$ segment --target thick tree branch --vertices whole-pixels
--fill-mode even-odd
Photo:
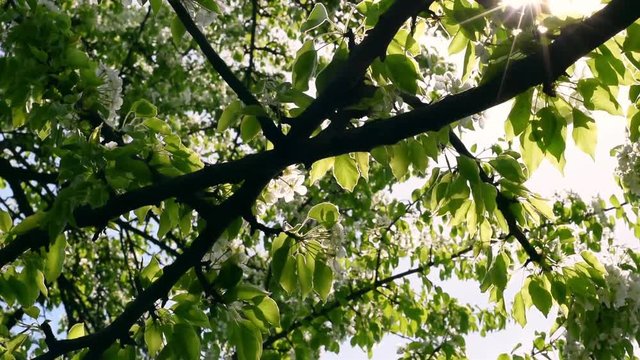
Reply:
[[[41,173],[34,170],[16,167],[12,166],[10,161],[4,158],[0,158],[0,177],[1,177],[7,180],[13,180],[21,182],[34,181],[43,184],[55,184],[57,180],[57,174],[51,174]]]
[[[170,4],[189,33],[194,39],[209,62],[216,71],[238,96],[241,101],[247,105],[259,106],[266,115],[266,112],[260,103],[244,84],[238,79],[220,56],[215,51],[211,46],[204,35],[191,18],[188,12],[179,0],[169,0]],[[265,115],[257,117],[266,138],[276,145],[280,143],[284,136],[269,117]]]

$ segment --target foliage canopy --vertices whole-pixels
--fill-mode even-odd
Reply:
[[[240,359],[317,358],[322,350],[337,352],[345,341],[369,351],[388,333],[407,339],[398,352],[403,359],[465,358],[465,335],[526,325],[530,310],[557,318],[554,327],[503,359],[541,357],[617,359],[632,357],[640,331],[640,254],[615,238],[614,227],[629,227],[640,238],[639,208],[640,184],[640,56],[640,1],[604,0],[599,12],[571,17],[550,13],[552,0],[510,7],[493,0],[398,0],[328,1],[204,0],[94,1],[0,0],[0,268],[0,355],[3,359],[126,358],[187,359],[233,357]],[[628,118],[628,136],[614,151],[620,162],[615,176],[625,195],[590,202],[571,194],[552,203],[527,189],[526,182],[544,159],[563,170],[568,141],[595,158],[599,110]],[[460,140],[484,122],[483,111],[515,98],[494,145],[484,151]],[[442,289],[433,274],[472,281],[491,297],[492,307],[481,309],[461,303]],[[406,202],[390,195],[391,187],[415,176],[427,180]],[[503,294],[515,272],[527,272],[514,298]]]

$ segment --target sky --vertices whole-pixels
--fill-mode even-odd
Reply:
[[[555,194],[562,194],[569,190],[578,194],[588,203],[592,197],[597,196],[607,199],[613,194],[621,197],[621,192],[617,186],[613,175],[617,163],[615,157],[610,156],[610,149],[624,142],[626,121],[623,117],[615,117],[603,112],[595,112],[594,117],[598,127],[598,142],[595,160],[577,149],[571,140],[570,130],[568,135],[566,155],[567,163],[563,174],[545,160],[525,184],[529,189],[551,200]],[[512,322],[504,331],[489,334],[484,338],[477,333],[466,336],[467,354],[473,360],[495,359],[502,353],[509,353],[520,342],[523,347],[519,350],[530,349],[536,331],[548,331],[553,323],[553,310],[549,319],[545,318],[540,312],[533,308],[527,313],[528,323],[524,329]],[[504,134],[504,120],[509,112],[512,103],[508,102],[487,111],[483,129],[473,132],[466,133],[461,137],[467,147],[476,142],[479,150],[491,146],[497,137]],[[429,278],[463,303],[485,307],[490,306],[487,293],[481,293],[477,282],[454,280],[440,281],[435,270]],[[389,335],[373,349],[373,360],[386,360],[398,358],[396,353],[398,345],[404,342],[398,336]],[[339,359],[360,360],[368,359],[366,352],[344,343],[339,354],[325,353],[321,356],[321,360],[335,360]],[[517,270],[513,276],[505,292],[508,312],[510,308],[510,302],[520,288],[527,274],[525,270]],[[394,187],[393,195],[400,199],[409,199],[412,191],[423,184],[425,180],[414,178]],[[621,241],[636,247],[637,241],[629,232],[622,229],[616,232],[616,237]]]

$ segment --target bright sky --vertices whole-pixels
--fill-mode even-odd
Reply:
[[[626,119],[619,117],[614,117],[602,112],[597,112],[594,117],[598,126],[598,143],[595,161],[574,146],[569,130],[566,154],[567,162],[564,175],[551,165],[545,161],[526,184],[530,190],[550,199],[554,194],[570,190],[578,194],[587,201],[597,195],[607,200],[612,194],[621,195],[614,181],[613,174],[617,163],[615,158],[608,155],[611,148],[624,142]],[[502,353],[509,353],[520,341],[523,346],[521,350],[530,349],[536,330],[548,331],[552,324],[552,320],[546,319],[536,310],[532,308],[528,314],[528,324],[524,329],[516,324],[509,325],[505,331],[489,334],[484,338],[477,334],[473,334],[467,337],[467,353],[470,359],[492,360]],[[504,134],[504,120],[510,109],[511,103],[506,103],[488,111],[484,129],[471,133],[467,133],[461,138],[468,146],[478,142],[478,150],[493,144],[496,137]],[[435,272],[430,277],[461,302],[484,307],[489,306],[488,295],[480,292],[478,283],[450,280],[442,283]],[[397,358],[396,348],[405,341],[395,336],[389,334],[374,350],[373,360],[387,360]],[[366,352],[358,348],[352,348],[346,342],[339,354],[326,353],[321,356],[322,360],[335,360],[340,359],[361,360],[368,359]],[[423,184],[423,180],[411,179],[394,189],[394,196],[407,200],[413,190]],[[518,271],[513,277],[505,293],[505,298],[509,303],[515,294],[519,290],[526,275],[525,271]],[[630,241],[633,236],[627,232],[621,231],[616,233],[619,239]]]

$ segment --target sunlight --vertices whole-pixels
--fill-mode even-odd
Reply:
[[[502,0],[500,5],[515,9],[520,9],[524,7],[530,7],[535,8],[546,7],[551,14],[562,18],[567,17],[581,17],[589,15],[596,11],[603,6],[601,0]]]
[[[581,17],[590,15],[604,6],[600,0],[548,0],[547,4],[551,13],[552,14],[559,17]]]

